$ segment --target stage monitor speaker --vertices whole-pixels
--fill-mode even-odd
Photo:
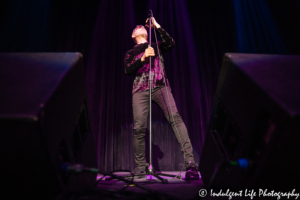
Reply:
[[[1,171],[2,191],[11,195],[9,199],[54,199],[64,192],[71,192],[84,187],[94,186],[97,174],[89,173],[75,174],[75,175],[63,173],[60,166],[64,163],[80,163],[86,166],[97,168],[96,155],[92,135],[90,129],[86,101],[87,92],[85,82],[85,72],[81,53],[0,53],[0,121]]]
[[[266,189],[276,189],[280,191],[297,188],[300,177],[299,169],[300,155],[300,56],[284,55],[246,54],[238,53],[226,53],[224,56],[212,110],[209,127],[206,137],[199,165],[200,172],[204,183],[207,187],[210,182],[215,169],[217,172],[211,184],[211,188],[235,189],[255,188]],[[217,171],[216,166],[220,163],[224,164],[242,158],[247,158],[251,165],[246,169],[231,166],[221,167]]]

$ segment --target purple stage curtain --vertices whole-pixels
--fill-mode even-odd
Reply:
[[[90,115],[92,128],[97,149],[98,161],[98,165],[101,170],[131,169],[134,161],[133,153],[132,130],[132,118],[131,89],[132,78],[125,76],[125,72],[123,66],[123,59],[126,50],[130,48],[133,44],[131,37],[132,30],[134,26],[134,13],[132,1],[122,1],[115,0],[111,1],[100,1],[99,10],[87,66],[87,84],[89,88],[89,94],[88,99],[90,107]]]
[[[136,25],[144,25],[150,8],[159,24],[174,38],[176,43],[174,49],[164,55],[166,71],[178,109],[187,127],[194,150],[195,160],[199,162],[208,125],[212,104],[224,52],[239,52],[239,46],[242,41],[246,48],[252,40],[271,46],[275,43],[274,39],[268,40],[269,44],[263,39],[272,35],[274,31],[262,25],[267,23],[248,24],[243,22],[254,23],[252,19],[266,20],[264,18],[252,17],[259,13],[263,12],[261,7],[238,6],[238,2],[233,0],[221,1],[213,0],[209,1],[205,0],[193,1],[175,0],[107,0],[93,1],[47,0],[43,1],[29,0],[4,1],[0,10],[0,52],[82,52],[86,70],[86,81],[88,89],[88,103],[91,122],[91,129],[94,136],[99,169],[109,171],[120,169],[132,170],[135,166],[134,160],[133,143],[132,88],[133,78],[125,75],[123,63],[124,53],[135,45],[131,38],[131,34]],[[183,158],[180,147],[172,130],[160,109],[153,103],[153,163],[156,170],[180,170],[183,163]],[[283,3],[266,0],[271,10],[270,19],[274,19],[280,34],[273,34],[282,39],[287,54],[299,54],[299,11],[299,1],[290,1]],[[148,160],[149,150],[149,134],[147,130],[146,135],[146,155]],[[249,53],[268,53],[277,51],[263,52],[253,47]],[[245,31],[254,26],[255,30]],[[263,32],[255,31],[264,28]],[[240,27],[237,19],[242,22]],[[152,41],[156,40],[153,33]],[[245,34],[239,35],[244,30]]]

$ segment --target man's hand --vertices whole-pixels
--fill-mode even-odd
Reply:
[[[151,25],[152,28],[156,27],[156,29],[160,28],[161,27],[156,21],[154,17],[151,17],[152,20]],[[149,28],[149,24],[148,21],[149,23],[149,18],[147,18],[146,23],[146,25],[145,26]]]
[[[143,62],[146,60],[144,59],[150,56],[155,56],[155,53],[153,48],[152,47],[148,47],[145,51],[144,55],[141,57],[141,61]]]

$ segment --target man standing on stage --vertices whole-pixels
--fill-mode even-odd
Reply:
[[[172,127],[179,143],[183,154],[187,172],[185,176],[187,180],[195,180],[199,179],[199,175],[197,169],[194,159],[193,150],[186,127],[179,114],[173,97],[165,71],[163,61],[160,61],[159,55],[157,51],[150,47],[147,39],[147,32],[144,26],[139,25],[133,30],[132,37],[136,44],[133,49],[126,52],[124,60],[125,70],[126,75],[135,75],[133,86],[132,95],[132,100],[134,123],[134,147],[136,167],[133,173],[135,176],[141,178],[146,177],[145,168],[146,163],[145,158],[145,134],[147,126],[147,121],[149,110],[149,58],[151,55],[152,87],[152,100],[158,104]],[[152,16],[152,21],[153,27],[157,29],[161,36],[162,40],[161,42],[150,44],[154,47],[158,46],[160,54],[163,54],[169,51],[174,47],[175,43],[168,33],[159,25]]]

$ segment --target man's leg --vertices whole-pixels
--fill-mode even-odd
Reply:
[[[133,114],[134,122],[134,131],[133,142],[134,146],[135,160],[137,168],[140,167],[145,167],[146,162],[145,159],[145,133],[147,126],[147,119],[149,111],[149,91],[141,91],[143,92],[138,92],[133,94],[132,99]]]
[[[185,179],[188,180],[197,180],[199,179],[199,175],[198,171],[197,166],[195,163],[193,153],[193,149],[188,134],[187,129],[181,117],[178,112],[175,101],[171,92],[169,88],[167,87],[162,87],[158,88],[155,88],[153,93],[152,94],[153,99],[160,107],[163,111],[167,119],[172,127],[175,134],[181,147],[181,150],[184,156],[185,166],[186,164],[186,170]]]
[[[184,158],[186,166],[187,166],[189,162],[194,162],[193,149],[188,134],[187,129],[181,117],[178,112],[175,101],[171,92],[169,88],[167,87],[162,87],[158,88],[153,89],[153,96],[152,94],[153,99],[160,107],[163,111],[165,116],[169,122],[174,132],[181,147],[181,150],[184,156]]]

